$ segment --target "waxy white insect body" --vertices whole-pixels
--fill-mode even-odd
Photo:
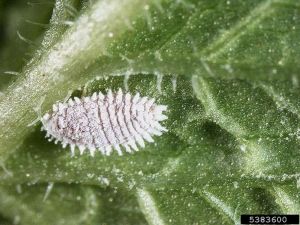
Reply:
[[[123,93],[120,89],[116,94],[109,90],[106,96],[101,93],[95,93],[90,97],[84,97],[80,99],[75,96],[74,100],[70,99],[67,103],[58,103],[53,105],[53,109],[51,113],[47,113],[42,117],[43,129],[47,131],[47,136],[51,142],[54,138],[56,143],[60,141],[64,147],[70,144],[72,155],[74,155],[75,147],[79,148],[81,155],[87,148],[93,157],[96,150],[98,150],[103,154],[108,155],[115,149],[122,156],[122,147],[128,152],[138,151],[137,143],[142,149],[145,145],[143,141],[154,142],[151,136],[155,135],[159,136],[168,130],[158,123],[168,118],[163,113],[168,106],[155,104],[155,100],[147,97],[140,97],[138,93],[134,96],[129,93]]]

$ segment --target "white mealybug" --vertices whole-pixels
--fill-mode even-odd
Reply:
[[[142,148],[145,146],[144,139],[149,142],[154,142],[151,136],[155,135],[159,136],[168,130],[160,125],[159,121],[162,121],[168,118],[162,112],[166,110],[168,106],[155,104],[155,100],[147,97],[140,97],[138,92],[134,97],[129,93],[123,93],[121,89],[115,94],[110,89],[105,96],[101,92],[95,93],[90,97],[84,97],[80,99],[75,96],[74,100],[70,99],[67,103],[57,103],[53,105],[53,109],[51,113],[46,113],[41,120],[43,124],[42,130],[46,130],[49,141],[55,139],[55,143],[60,141],[63,147],[70,145],[73,156],[76,145],[79,148],[81,155],[87,148],[93,157],[97,149],[103,154],[110,155],[113,149],[117,151],[119,155],[122,155],[121,145],[128,152],[138,151],[137,142]]]

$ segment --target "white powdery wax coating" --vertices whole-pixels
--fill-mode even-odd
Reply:
[[[58,103],[53,105],[53,109],[51,113],[46,113],[41,120],[43,124],[42,130],[46,130],[50,141],[54,139],[56,144],[59,140],[65,148],[69,144],[73,156],[76,145],[79,148],[81,155],[87,148],[93,157],[97,149],[103,154],[108,155],[115,149],[122,156],[122,147],[128,152],[139,151],[136,143],[143,148],[145,146],[144,141],[153,142],[152,136],[155,135],[159,136],[168,130],[158,123],[168,118],[163,113],[168,106],[155,104],[155,100],[147,97],[140,97],[138,93],[134,96],[129,93],[123,93],[120,88],[116,94],[109,90],[106,96],[101,93],[95,93],[90,97],[84,97],[80,99],[75,96],[74,100],[70,99],[67,103]]]

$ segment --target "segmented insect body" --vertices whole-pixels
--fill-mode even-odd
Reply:
[[[84,97],[80,99],[75,96],[74,100],[70,99],[67,103],[58,103],[53,105],[53,109],[51,113],[47,113],[42,117],[43,129],[47,131],[47,136],[51,142],[54,138],[56,143],[60,141],[65,149],[66,145],[70,145],[73,156],[76,145],[79,148],[81,155],[87,148],[93,157],[96,150],[106,155],[110,155],[114,148],[122,156],[122,147],[128,152],[139,151],[136,143],[143,148],[145,145],[144,141],[153,142],[152,136],[155,135],[159,136],[168,130],[158,123],[168,118],[163,113],[168,106],[155,104],[155,100],[147,97],[142,97],[137,93],[134,97],[129,93],[123,93],[120,88],[116,94],[109,90],[106,96],[101,93],[95,93],[90,97]]]

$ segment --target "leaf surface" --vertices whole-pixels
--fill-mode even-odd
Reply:
[[[300,5],[296,0],[210,1],[169,1],[151,0],[142,2],[137,0],[111,1],[104,0],[87,2],[68,1],[69,5],[61,7],[58,0],[55,4],[49,27],[37,48],[37,53],[21,72],[22,77],[5,90],[0,100],[0,125],[3,129],[0,133],[0,220],[23,224],[225,224],[239,224],[240,214],[282,214],[300,213],[299,185],[300,181],[300,109],[299,68],[298,61],[300,54]],[[37,115],[33,109],[40,106],[42,112],[48,111],[53,103],[64,100],[70,90],[73,96],[88,96],[100,91],[106,93],[108,89],[118,90],[118,88],[154,97],[158,103],[168,105],[167,120],[162,123],[169,131],[160,137],[155,137],[155,143],[147,143],[145,148],[134,154],[103,156],[98,151],[93,158],[86,152],[81,156],[77,150],[75,157],[71,157],[70,151],[52,143],[48,143],[40,129],[40,124],[28,127]],[[69,27],[62,25],[56,21],[69,21]],[[44,104],[39,104],[41,98],[45,98]],[[71,10],[75,15],[65,14]]]

